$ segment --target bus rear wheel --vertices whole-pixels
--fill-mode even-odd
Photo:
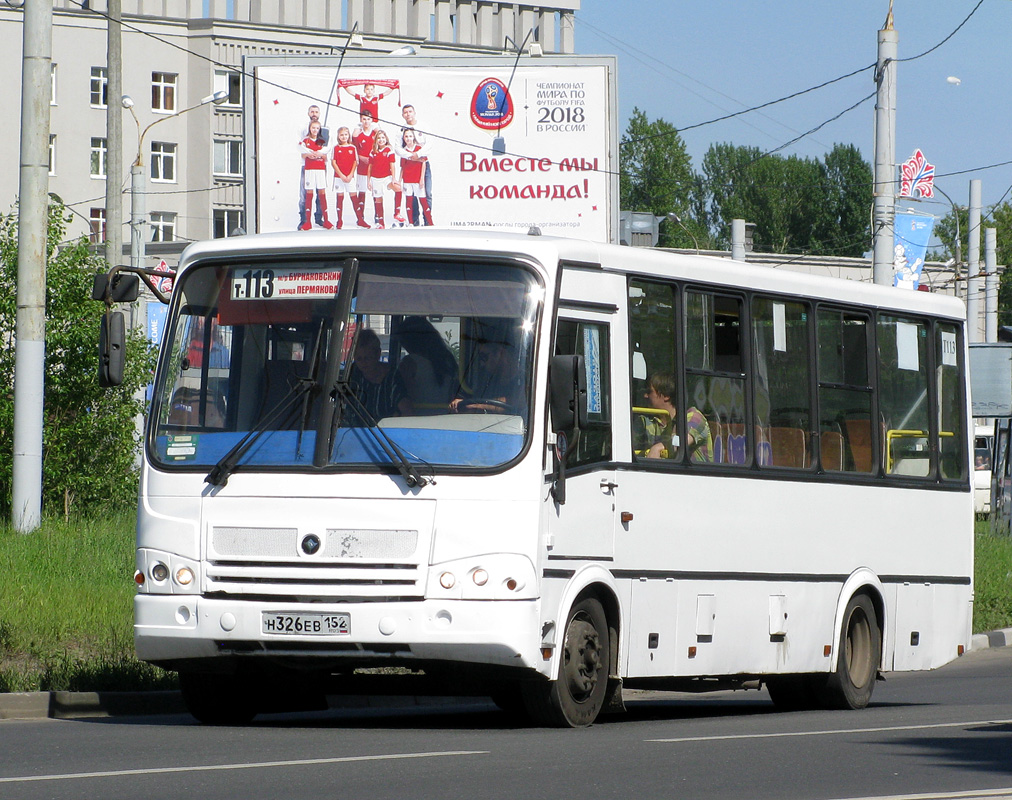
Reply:
[[[601,604],[594,598],[585,598],[574,605],[567,621],[563,649],[559,656],[559,673],[556,680],[549,682],[523,683],[524,700],[529,714],[536,723],[556,727],[584,727],[593,723],[603,708],[607,690],[610,661],[610,643],[607,619]]]
[[[845,610],[838,647],[838,659],[837,670],[829,675],[823,693],[824,706],[832,708],[857,709],[866,707],[870,701],[878,675],[881,658],[881,635],[874,605],[868,595],[860,594],[851,598]]]
[[[248,682],[235,675],[213,673],[201,673],[184,671],[179,673],[179,680],[182,697],[189,713],[200,722],[207,725],[244,725],[250,723],[258,712],[253,702],[253,694]]]

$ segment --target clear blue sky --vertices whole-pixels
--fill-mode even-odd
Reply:
[[[799,91],[876,62],[877,34],[886,19],[888,0],[778,0],[771,2],[732,0],[584,0],[576,18],[576,53],[618,55],[619,130],[623,133],[634,106],[652,120],[661,117],[680,129]],[[893,10],[899,41],[896,156],[901,163],[919,146],[936,169],[936,183],[959,204],[966,205],[970,178],[981,179],[984,205],[998,202],[1012,185],[1012,164],[984,170],[980,167],[1012,160],[1012,57],[1008,41],[1012,30],[1012,0],[985,0],[953,38],[923,58],[902,62],[932,48],[952,33],[975,7],[978,0],[895,0]],[[738,118],[689,130],[682,134],[697,172],[708,146],[718,141],[772,150],[834,116],[876,90],[870,70],[820,90]],[[873,98],[781,152],[806,157],[822,157],[838,142],[856,145],[872,164],[874,102]],[[930,203],[918,204],[921,209],[942,217],[949,207]],[[961,81],[958,85],[946,81],[951,75]]]

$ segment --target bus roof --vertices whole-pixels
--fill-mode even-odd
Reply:
[[[230,256],[313,255],[318,256],[350,250],[362,252],[428,251],[432,253],[460,253],[525,255],[540,263],[552,278],[560,261],[567,268],[603,269],[638,275],[715,283],[723,286],[850,303],[871,307],[966,320],[963,302],[951,296],[904,290],[837,278],[809,275],[708,255],[696,255],[599,243],[570,238],[478,230],[452,230],[410,227],[380,231],[373,230],[321,231],[255,234],[198,242],[187,247],[180,260],[180,270],[197,260]]]

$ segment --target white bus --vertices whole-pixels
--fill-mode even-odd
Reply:
[[[135,634],[138,657],[176,671],[193,716],[207,723],[244,722],[294,694],[320,698],[364,668],[399,667],[446,680],[447,691],[477,690],[545,725],[582,726],[621,706],[622,686],[694,691],[764,684],[778,706],[861,708],[882,672],[936,668],[963,653],[970,641],[973,547],[972,453],[962,304],[950,298],[799,275],[730,261],[545,237],[408,230],[246,236],[191,245],[184,253],[173,290],[147,427],[137,531]]]

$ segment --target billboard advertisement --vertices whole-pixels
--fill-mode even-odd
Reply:
[[[927,246],[932,234],[935,220],[935,216],[911,212],[897,212],[895,216],[894,229],[894,287],[909,289],[918,289],[927,250]]]
[[[616,63],[609,57],[396,57],[377,55],[370,57],[246,58],[247,217],[259,232],[324,229],[337,233],[348,229],[414,226],[523,232],[535,226],[544,234],[614,242],[618,224],[617,129],[614,92]]]

